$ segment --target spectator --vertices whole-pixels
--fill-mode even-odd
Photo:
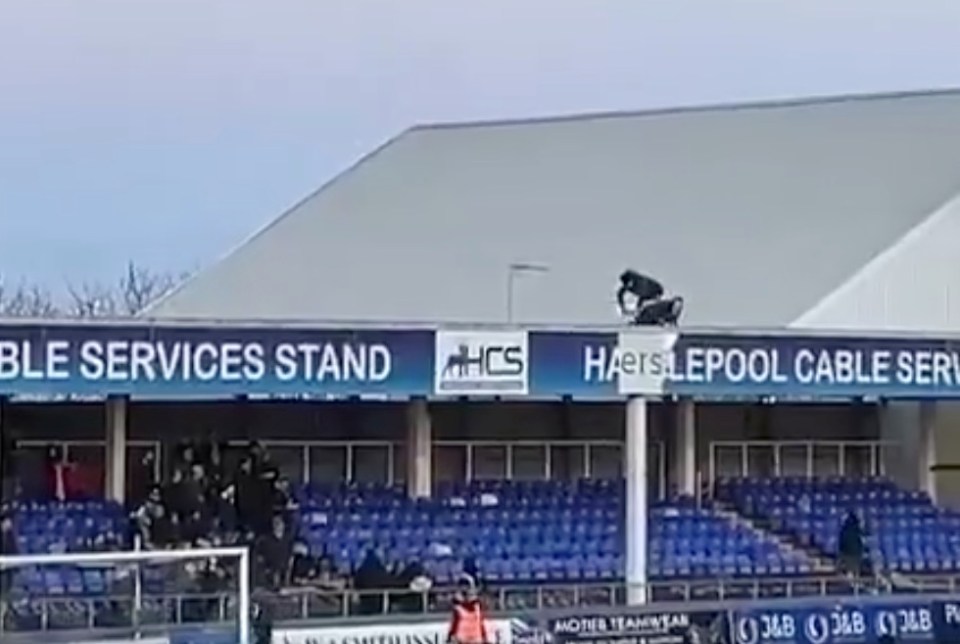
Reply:
[[[312,585],[315,582],[319,564],[319,560],[310,554],[309,547],[307,543],[301,539],[297,539],[294,543],[292,549],[292,557],[290,575],[290,580],[293,585],[298,586]]]
[[[253,441],[250,446],[250,455],[253,461],[254,469],[255,472],[262,472],[273,467],[269,453],[261,441]]]
[[[175,527],[167,510],[162,500],[159,488],[154,488],[150,493],[147,499],[133,515],[136,532],[141,538],[145,548],[150,549],[159,549],[174,541],[175,537]]]
[[[194,464],[187,468],[179,468],[174,471],[172,483],[168,489],[167,500],[167,506],[173,518],[181,525],[187,522],[194,513],[201,510],[203,506],[204,471],[202,465]]]
[[[131,492],[131,496],[130,501],[136,504],[140,504],[147,498],[151,491],[158,483],[156,476],[156,463],[154,451],[152,449],[145,452],[140,460],[134,464],[131,480],[129,481]]]
[[[482,590],[483,586],[483,582],[481,578],[478,564],[474,556],[470,555],[465,558],[463,564],[463,574],[467,575],[474,580],[478,588]]]
[[[396,599],[395,606],[400,612],[423,613],[426,607],[425,596],[432,586],[432,581],[421,563],[417,559],[409,562],[401,571],[398,576],[398,586],[411,592],[399,594]]]
[[[306,543],[300,541],[294,545],[294,552],[291,573],[291,581],[296,586],[312,590],[316,592],[309,597],[309,615],[338,615],[343,613],[344,599],[344,593],[348,584],[347,579],[337,571],[332,560],[326,556],[315,558],[310,555]]]
[[[392,578],[380,557],[375,550],[369,548],[363,561],[355,572],[354,577],[355,587],[359,593],[358,610],[360,614],[367,615],[381,614],[385,612],[384,591],[394,586]]]
[[[242,533],[256,533],[254,528],[257,524],[257,516],[262,513],[262,505],[258,507],[261,502],[259,491],[260,483],[254,471],[254,463],[252,457],[248,455],[242,459],[232,485],[224,492],[223,497],[233,502],[237,530]]]
[[[273,492],[273,512],[275,516],[282,516],[290,532],[296,532],[298,528],[299,504],[291,492],[289,479],[283,477],[278,477],[275,482]]]
[[[274,609],[269,598],[264,598],[254,602],[253,608],[254,612],[252,622],[253,640],[254,644],[270,644],[273,640],[272,632],[273,630],[273,615]]]
[[[258,539],[256,548],[260,573],[259,580],[265,586],[272,589],[279,589],[289,584],[293,545],[291,535],[287,532],[286,525],[281,517],[274,517],[272,524],[272,533]]]
[[[187,621],[209,621],[216,618],[219,610],[219,602],[217,595],[224,591],[228,574],[219,561],[212,558],[188,563],[186,567],[190,591],[197,595],[194,599],[189,601],[192,619]],[[211,541],[201,539],[194,543],[197,548],[208,548],[213,546]],[[188,610],[187,606],[188,602],[184,602],[184,612]]]
[[[859,576],[862,565],[864,554],[863,532],[860,520],[856,513],[851,509],[842,525],[839,536],[838,551],[841,570],[852,576]]]

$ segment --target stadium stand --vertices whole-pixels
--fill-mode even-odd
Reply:
[[[960,567],[960,513],[936,507],[926,493],[898,488],[893,482],[880,478],[836,478],[822,480],[802,478],[736,479],[718,481],[717,498],[730,502],[745,515],[763,520],[771,529],[792,539],[801,545],[811,547],[830,557],[838,557],[841,523],[852,510],[863,517],[870,562],[881,571],[914,574],[956,572]]]

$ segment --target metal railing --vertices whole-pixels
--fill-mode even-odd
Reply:
[[[742,440],[710,441],[708,468],[709,480],[714,481],[719,477],[796,476],[807,477],[857,475],[884,475],[884,450],[890,447],[891,443],[878,440]]]
[[[189,625],[237,623],[238,597],[234,593],[213,593],[147,594],[135,599],[130,593],[90,597],[6,597],[0,604],[0,634],[58,630],[144,629]],[[269,603],[275,622],[294,622],[364,616],[368,618],[446,613],[454,596],[454,588],[436,588],[422,593],[401,589],[366,591],[349,590],[333,592],[296,586],[276,592],[255,591],[254,601]],[[892,593],[894,589],[887,584],[857,583],[835,575],[813,577],[684,580],[653,582],[644,587],[647,603],[744,601]],[[496,612],[536,611],[585,607],[595,608],[620,606],[627,603],[628,588],[623,582],[593,582],[576,584],[511,585],[484,589],[484,598],[489,610]],[[958,587],[957,578],[946,578],[911,591],[935,593],[954,592]]]

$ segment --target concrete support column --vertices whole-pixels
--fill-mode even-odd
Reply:
[[[407,414],[407,438],[406,442],[407,482],[408,495],[412,498],[430,498],[432,491],[432,427],[427,399],[417,398],[412,400],[408,403]]]
[[[920,473],[920,465],[923,455],[920,438],[924,419],[921,410],[921,403],[912,401],[887,401],[882,404],[880,411],[880,435],[885,444],[883,450],[884,472],[900,486],[906,489],[919,489],[922,484]]]
[[[107,499],[121,503],[125,502],[126,477],[128,398],[124,397],[109,397],[106,402],[106,419],[105,490]]]
[[[648,504],[647,455],[648,433],[647,403],[645,399],[638,397],[628,399],[626,411],[625,446],[624,452],[626,479],[626,554],[625,577],[627,585],[627,603],[631,605],[646,604],[648,594],[647,548],[648,536]]]
[[[694,497],[699,496],[696,461],[697,452],[696,437],[696,408],[693,399],[680,399],[676,406],[676,414],[674,467],[677,478],[677,492],[682,495]]]

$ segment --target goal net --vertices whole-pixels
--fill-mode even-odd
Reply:
[[[0,641],[60,641],[55,635],[73,642],[96,641],[106,634],[126,636],[136,639],[158,638],[165,643],[172,634],[195,633],[188,639],[219,644],[250,644],[250,562],[247,548],[208,548],[201,549],[78,553],[0,556]]]

